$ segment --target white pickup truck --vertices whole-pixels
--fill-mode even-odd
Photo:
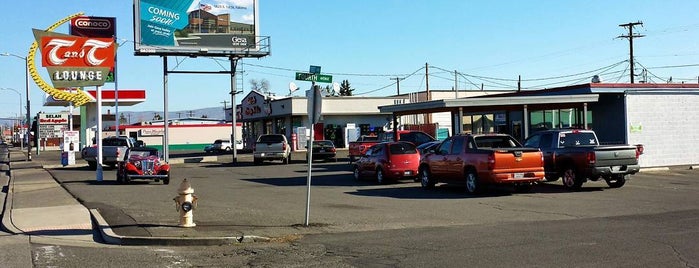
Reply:
[[[288,164],[291,160],[291,149],[285,136],[280,134],[267,134],[265,135],[261,135],[257,140],[253,150],[254,164],[257,165],[261,164],[264,160],[281,160],[284,164]]]
[[[134,139],[124,136],[111,136],[102,139],[102,164],[107,165],[113,168],[120,162],[125,161],[126,153],[127,149],[137,147],[137,143]],[[97,157],[98,153],[96,144],[92,146],[83,148],[81,151],[81,156],[88,164],[91,169],[96,169],[97,165]]]

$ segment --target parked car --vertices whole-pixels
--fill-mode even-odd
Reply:
[[[353,166],[355,179],[359,180],[365,177],[375,178],[379,184],[383,184],[389,179],[395,180],[405,178],[413,178],[418,175],[418,168],[420,160],[420,155],[415,145],[409,142],[386,142],[377,144],[369,148],[365,154],[355,162]]]
[[[265,134],[258,137],[253,149],[253,160],[255,165],[261,164],[263,161],[280,160],[285,164],[289,164],[291,160],[291,149],[285,136],[281,134]]]
[[[124,136],[111,136],[102,139],[102,164],[114,167],[120,162],[125,161],[126,151],[131,148],[138,147],[137,141],[132,138]],[[81,151],[81,156],[88,164],[90,168],[94,170],[97,166],[97,154],[98,156],[97,144],[89,147],[84,147]]]
[[[333,142],[329,140],[314,140],[312,147],[312,160],[337,161],[336,152],[336,148]]]
[[[231,151],[233,147],[229,139],[216,139],[212,144],[208,145],[203,150],[207,153],[211,153],[226,152]]]
[[[586,180],[598,181],[602,177],[611,188],[618,188],[624,185],[629,175],[637,173],[640,169],[638,160],[643,150],[642,145],[613,145],[601,146],[595,132],[591,130],[555,129],[538,132],[527,138],[524,146],[540,148],[544,155],[544,164],[547,181],[555,181],[562,177],[564,187],[570,190],[579,189]]]
[[[116,179],[118,183],[123,184],[137,179],[142,180],[154,180],[156,183],[162,180],[165,185],[169,184],[170,180],[170,165],[161,160],[161,156],[157,148],[147,147],[135,147],[128,149],[126,156],[126,161],[119,162],[117,166]]]
[[[378,136],[372,136],[362,135],[357,141],[349,142],[348,147],[348,154],[350,163],[354,162],[358,158],[362,156],[370,147],[378,143]]]
[[[424,143],[416,147],[419,152],[420,152],[421,156],[423,156],[427,154],[428,152],[432,151],[443,142],[438,140],[436,141],[435,141]]]
[[[349,149],[348,156],[349,154],[350,163],[356,159],[364,154],[368,148],[378,143],[385,142],[389,142],[394,141],[393,132],[389,131],[387,132],[379,133],[379,134],[376,140],[364,140],[352,142],[349,143]],[[437,140],[430,135],[424,132],[415,130],[401,130],[397,132],[399,136],[399,141],[404,141],[413,143],[416,147],[424,143],[425,143]]]
[[[511,184],[515,186],[515,190],[522,192],[529,191],[533,183],[542,180],[544,176],[543,158],[542,154],[538,148],[524,148],[517,140],[506,134],[469,134],[449,137],[438,146],[433,152],[422,157],[420,167],[420,180],[423,188],[432,188],[438,182],[454,183],[464,185],[467,192],[471,194],[482,192],[487,184]]]

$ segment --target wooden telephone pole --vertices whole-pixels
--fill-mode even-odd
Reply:
[[[642,25],[644,24],[640,21],[636,22],[635,22],[623,24],[618,25],[621,27],[628,28],[628,35],[621,35],[617,37],[620,38],[626,38],[629,40],[630,62],[630,83],[633,84],[635,76],[634,72],[633,39],[636,38],[644,37],[646,35],[634,34],[633,31],[634,26],[639,25],[643,26]]]

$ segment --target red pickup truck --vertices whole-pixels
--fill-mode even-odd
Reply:
[[[423,188],[433,188],[437,182],[455,183],[464,185],[467,192],[471,194],[481,192],[486,184],[512,184],[518,192],[526,192],[530,190],[533,183],[544,179],[544,162],[542,152],[537,148],[524,148],[517,140],[506,134],[479,134],[477,135],[459,135],[448,138],[440,144],[437,148],[423,156],[419,169],[419,177]]]
[[[348,153],[350,162],[351,163],[366,153],[367,149],[376,144],[383,142],[389,142],[393,141],[393,131],[380,133],[378,136],[363,136],[358,140],[353,142],[349,142],[349,149]],[[410,142],[417,146],[429,142],[437,140],[423,131],[403,130],[398,130],[399,137],[399,141],[405,141]]]

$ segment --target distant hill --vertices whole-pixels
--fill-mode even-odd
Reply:
[[[194,117],[196,118],[205,116],[210,119],[225,119],[225,113],[222,107],[213,107],[209,108],[205,108],[188,110],[178,111],[169,111],[168,115],[168,119],[185,118],[190,117]],[[128,124],[131,124],[144,121],[151,121],[156,114],[163,117],[163,111],[142,111],[138,112],[130,111],[120,111],[119,113],[124,115],[127,120]]]

